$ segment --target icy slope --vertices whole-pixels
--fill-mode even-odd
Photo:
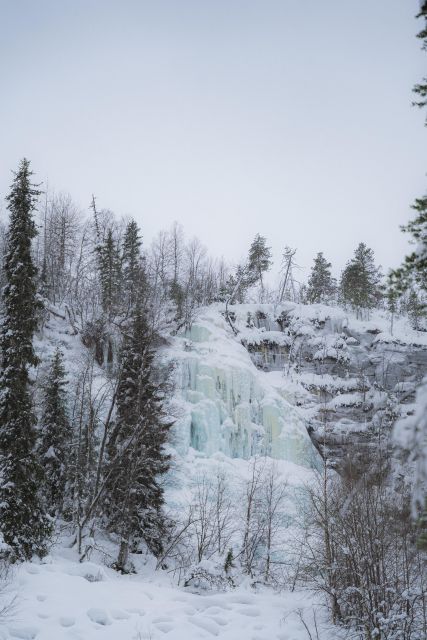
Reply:
[[[200,311],[190,331],[175,337],[164,356],[176,364],[176,392],[180,413],[174,429],[175,446],[181,455],[186,455],[190,447],[209,456],[219,451],[230,457],[246,459],[256,454],[266,455],[308,467],[312,466],[316,455],[307,432],[305,422],[298,409],[293,406],[271,385],[267,374],[254,365],[247,350],[241,343],[240,338],[235,336],[217,308],[213,306]]]

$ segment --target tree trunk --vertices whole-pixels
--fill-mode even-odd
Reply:
[[[123,573],[127,573],[126,567],[127,567],[129,552],[129,540],[122,538],[120,545],[118,556],[116,564],[117,569]]]

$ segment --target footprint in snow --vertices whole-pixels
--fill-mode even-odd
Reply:
[[[183,609],[183,612],[187,614],[188,615],[193,615],[197,613],[196,609],[194,607],[188,606]]]
[[[223,612],[223,609],[217,606],[209,606],[209,607],[205,609],[205,614],[209,615],[214,614],[219,614]]]
[[[33,640],[37,635],[39,630],[35,627],[30,626],[26,627],[9,627],[9,633],[11,637],[20,639],[21,640]]]
[[[227,601],[237,604],[242,604],[246,605],[253,604],[254,600],[254,598],[250,596],[246,596],[242,594],[235,594],[237,595],[232,595],[231,594]]]
[[[43,602],[46,601],[47,597],[45,594],[38,594],[36,597],[39,602]]]
[[[128,608],[125,610],[131,614],[136,614],[140,616],[144,616],[146,613],[144,609],[138,608]]]
[[[67,628],[73,626],[75,623],[75,618],[71,616],[61,616],[59,620],[61,626]]]
[[[126,611],[118,610],[119,609],[114,609],[110,611],[112,618],[116,620],[122,620],[129,619],[131,614]]]
[[[257,617],[261,615],[261,614],[260,610],[256,607],[244,607],[246,608],[237,609],[236,611],[242,615],[248,616],[251,617]]]
[[[38,574],[40,573],[40,569],[36,565],[30,564],[31,565],[27,565],[26,569],[27,573],[32,574]]]
[[[94,622],[103,626],[110,625],[111,621],[108,616],[107,612],[103,609],[99,608],[92,608],[87,611],[88,617]]]
[[[217,624],[213,620],[201,618],[191,617],[187,619],[194,625],[206,631],[214,636],[218,636],[220,630]]]
[[[172,622],[172,618],[169,616],[159,616],[157,617],[152,619],[152,621],[154,624],[163,623],[167,623]]]
[[[209,617],[217,624],[221,626],[226,626],[229,622],[228,620],[218,615],[213,614],[209,613]]]
[[[174,629],[174,628],[173,624],[167,623],[163,622],[165,623],[154,623],[156,624],[156,628],[164,633],[168,633]]]

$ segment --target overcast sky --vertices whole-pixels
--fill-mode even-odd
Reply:
[[[375,250],[378,260],[385,268],[399,263],[408,245],[398,226],[409,219],[411,201],[425,192],[427,161],[423,112],[411,107],[411,88],[425,73],[426,59],[415,36],[422,26],[414,17],[419,7],[417,0],[81,0],[0,0],[0,195],[3,200],[11,180],[10,172],[24,155],[30,159],[37,178],[60,190],[67,190],[84,210],[95,192],[99,205],[138,219],[146,242],[176,219],[183,224],[187,235],[198,235],[214,255],[236,261],[245,253],[256,232],[266,236],[278,259],[283,245],[298,247],[298,263],[308,268],[316,252],[323,250],[338,272],[362,239]]]

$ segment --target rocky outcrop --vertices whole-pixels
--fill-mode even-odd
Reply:
[[[390,334],[390,321],[385,313],[376,313],[370,320],[360,321],[339,309],[320,305],[298,305],[289,304],[276,307],[269,305],[239,305],[234,311],[241,341],[248,350],[255,365],[265,371],[280,372],[283,393],[301,408],[312,440],[321,452],[328,452],[338,463],[351,444],[355,444],[360,452],[364,446],[374,446],[379,438],[389,433],[396,419],[412,412],[416,389],[427,371],[427,333],[412,329],[406,319],[401,318],[394,322],[394,332]]]

